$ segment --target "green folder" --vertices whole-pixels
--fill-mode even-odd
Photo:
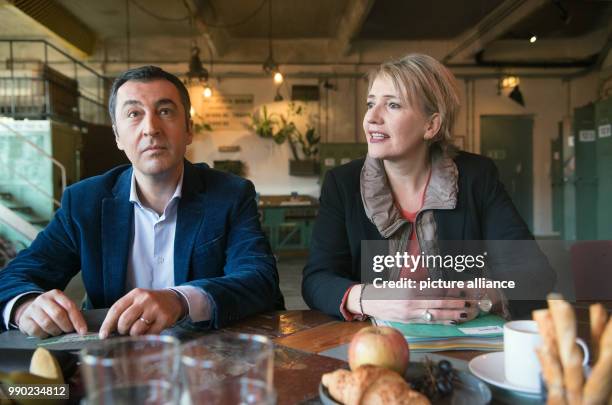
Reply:
[[[411,340],[415,340],[437,338],[459,338],[463,337],[486,338],[499,337],[503,335],[503,326],[506,320],[498,315],[487,314],[457,325],[445,325],[418,323],[405,323],[379,320],[375,320],[377,325],[391,326],[401,331],[403,335]],[[474,329],[466,332],[461,330]]]

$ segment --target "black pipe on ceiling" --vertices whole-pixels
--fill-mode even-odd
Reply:
[[[504,61],[484,60],[484,50],[480,50],[475,56],[475,61],[477,66],[484,67],[509,68],[589,68],[595,66],[598,60],[599,53],[580,60],[573,60],[565,62],[514,62]]]

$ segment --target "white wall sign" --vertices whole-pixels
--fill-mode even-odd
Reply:
[[[579,133],[579,141],[582,142],[593,142],[597,139],[596,138],[595,130],[580,130]]]
[[[221,95],[214,95],[209,98],[203,98],[201,110],[197,112],[203,119],[203,121],[211,126],[213,130],[244,130],[246,125],[250,124],[250,116],[252,112],[254,96],[251,94],[223,94]]]
[[[335,159],[333,158],[325,158],[324,161],[324,166],[329,167],[334,167],[335,165]]]
[[[611,124],[607,124],[605,125],[600,125],[598,128],[598,132],[599,138],[603,138],[612,136],[612,126]]]

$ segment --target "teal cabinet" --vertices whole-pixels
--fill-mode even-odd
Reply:
[[[368,147],[366,143],[322,143],[320,146],[320,178],[324,179],[326,172],[334,167],[345,164],[353,160],[359,159],[366,156]]]
[[[312,230],[318,211],[318,203],[316,199],[306,196],[295,197],[285,196],[261,196],[259,204],[260,217],[262,228],[270,243],[272,250],[275,254],[288,253],[305,253],[309,250]]]
[[[597,192],[598,188],[597,157],[596,151],[597,147],[597,142],[595,126],[595,109],[592,103],[574,110],[575,163],[576,167],[576,235],[578,240],[597,240]]]
[[[612,240],[612,98],[595,103],[595,127],[597,134],[596,166],[597,186],[596,204],[597,222],[597,239],[604,240]]]

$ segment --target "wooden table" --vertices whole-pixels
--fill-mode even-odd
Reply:
[[[279,397],[279,405],[299,403],[317,397],[320,379],[322,374],[347,365],[343,362],[316,354],[350,342],[353,335],[371,323],[367,322],[347,322],[339,321],[315,311],[286,311],[270,314],[260,315],[227,328],[231,330],[265,334],[274,340],[279,346],[276,355],[275,383]],[[588,303],[579,303],[574,305],[576,312],[578,335],[589,343],[589,326]],[[483,353],[478,351],[446,351],[435,353],[438,355],[468,361]],[[293,353],[294,357],[283,355],[283,351],[287,353]],[[611,303],[606,303],[608,310],[612,308]],[[513,397],[508,403],[515,402]]]
[[[278,396],[278,405],[300,404],[318,398],[318,389],[322,374],[347,366],[344,361],[318,355],[321,352],[349,342],[353,335],[362,328],[368,326],[370,322],[342,322],[316,311],[284,311],[258,315],[228,327],[223,331],[230,331],[262,334],[270,338],[276,343],[274,380]]]
[[[275,358],[275,384],[278,395],[278,405],[284,405],[306,403],[317,403],[319,385],[322,374],[346,366],[346,362],[317,354],[350,342],[353,335],[361,329],[371,324],[367,322],[342,322],[316,311],[304,310],[302,311],[282,311],[257,315],[244,320],[215,333],[239,332],[266,335],[276,343]],[[588,305],[576,305],[579,335],[588,340]],[[448,351],[435,354],[468,361],[482,353],[475,351]],[[0,347],[5,346],[6,342],[26,339],[17,330],[0,334]],[[189,332],[178,337],[185,341],[202,335],[202,332]]]

